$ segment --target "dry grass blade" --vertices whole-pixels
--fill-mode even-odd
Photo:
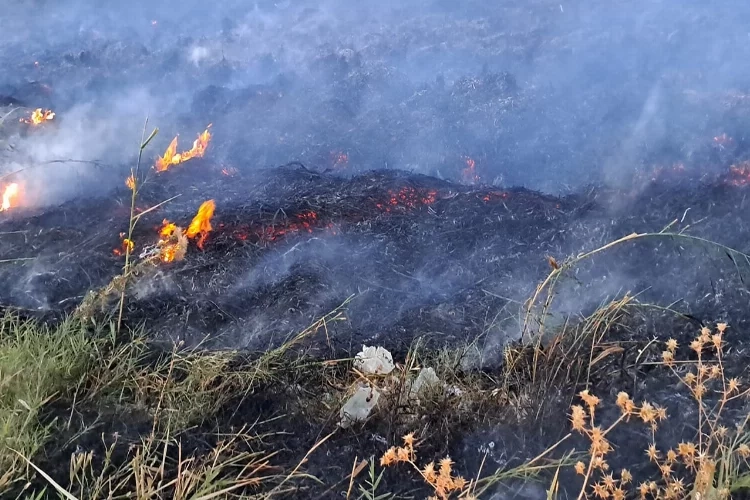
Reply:
[[[314,444],[297,465],[271,492],[269,495],[272,495],[280,490],[281,486],[282,486],[289,480],[296,475],[297,472],[303,464],[307,462],[308,457],[319,447],[331,437],[338,432],[338,427],[330,433],[324,437]]]
[[[154,205],[134,216],[133,220],[136,222],[143,216],[151,212],[172,201],[182,195],[178,194],[159,203]]]
[[[624,351],[624,348],[617,346],[612,346],[607,348],[600,353],[590,362],[591,368],[607,357],[611,355],[620,353]]]
[[[350,498],[351,492],[354,484],[354,480],[365,468],[368,464],[368,461],[362,460],[358,465],[357,462],[358,458],[356,456],[352,465],[352,470],[350,474],[349,483],[346,496],[347,500]]]

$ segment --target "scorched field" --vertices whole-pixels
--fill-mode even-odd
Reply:
[[[6,8],[0,21],[0,337],[0,492],[3,498],[135,499],[294,498],[392,499],[746,498],[750,483],[750,390],[745,353],[750,346],[750,199],[750,82],[748,32],[750,6],[735,1],[716,8],[696,1],[531,2],[386,2],[353,4],[336,0],[100,3],[76,0],[63,6],[36,0]]]

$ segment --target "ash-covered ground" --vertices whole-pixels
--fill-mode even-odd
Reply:
[[[686,234],[716,239],[731,247],[747,251],[745,223],[737,209],[745,203],[746,191],[718,178],[709,183],[690,178],[671,187],[656,183],[626,201],[627,209],[611,206],[611,199],[628,193],[591,190],[582,195],[554,197],[527,190],[464,186],[419,175],[382,171],[345,178],[311,171],[298,164],[248,174],[223,175],[203,159],[158,176],[143,188],[138,206],[149,207],[164,199],[178,198],[142,218],[134,234],[135,255],[156,242],[163,218],[186,227],[202,199],[216,200],[213,228],[201,250],[192,240],[184,261],[160,264],[135,280],[128,295],[125,319],[131,326],[145,323],[152,334],[195,344],[211,337],[209,345],[258,349],[277,344],[353,295],[346,323],[331,327],[336,346],[348,350],[373,342],[403,349],[417,336],[426,336],[439,345],[456,344],[484,333],[495,343],[518,337],[520,305],[550,270],[546,256],[562,259],[634,232],[657,232],[677,218],[673,233],[693,225]],[[124,187],[106,197],[70,201],[54,209],[10,211],[3,225],[2,258],[10,260],[35,254],[35,260],[5,264],[6,280],[20,284],[3,290],[4,303],[39,313],[71,312],[89,290],[104,287],[122,268],[124,257],[115,254],[128,221],[130,191]],[[560,294],[558,312],[574,316],[591,312],[605,299],[638,292],[642,301],[666,305],[705,321],[727,318],[744,325],[741,305],[747,292],[743,282],[747,262],[711,244],[682,239],[654,237],[651,241],[628,243],[582,266]]]

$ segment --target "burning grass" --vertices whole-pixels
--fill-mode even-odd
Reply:
[[[386,498],[416,490],[440,498],[482,498],[510,483],[546,482],[546,497],[611,498],[679,498],[688,492],[695,498],[723,498],[748,486],[747,408],[740,404],[748,393],[737,369],[742,357],[724,355],[726,325],[718,324],[714,333],[705,330],[688,344],[697,358],[677,362],[678,340],[669,340],[659,352],[659,341],[628,337],[625,333],[648,306],[629,294],[604,304],[586,318],[554,327],[548,323],[559,285],[586,261],[619,246],[666,239],[712,247],[728,255],[738,270],[750,257],[729,248],[673,229],[677,220],[659,232],[634,233],[562,261],[548,256],[551,272],[523,306],[519,327],[522,341],[503,347],[503,363],[487,366],[481,360],[489,350],[479,342],[492,328],[491,324],[467,345],[436,350],[416,340],[405,353],[397,353],[392,373],[366,374],[348,358],[321,356],[321,344],[335,354],[328,331],[346,320],[345,303],[297,334],[261,353],[205,349],[205,345],[159,344],[140,333],[129,332],[122,321],[127,292],[161,264],[184,260],[190,239],[201,249],[214,229],[215,200],[204,201],[186,229],[164,219],[154,248],[139,248],[141,259],[134,261],[134,230],[141,218],[173,198],[136,213],[136,201],[142,185],[140,159],[127,181],[132,194],[128,230],[120,235],[126,264],[105,288],[90,291],[71,317],[55,330],[8,314],[0,324],[0,372],[4,396],[0,409],[5,445],[0,456],[0,488],[12,493],[42,494],[51,488],[67,498],[132,497],[139,498],[310,497],[345,494],[347,498]],[[383,218],[437,205],[443,194],[427,186],[380,189],[381,198],[365,198]],[[480,430],[506,426],[515,434],[533,435],[538,446],[519,445],[515,455],[499,460],[485,447],[461,452],[459,445]],[[670,393],[659,392],[667,376],[676,376],[696,401],[697,436],[686,427],[662,425],[675,415]],[[304,209],[293,215],[285,225],[273,225],[273,238],[330,224],[318,209]],[[342,407],[362,389],[380,396],[368,418],[339,426]],[[645,424],[639,433],[648,461],[619,450],[637,442],[622,430],[638,423]],[[479,203],[506,205],[510,193],[479,194]],[[619,394],[609,406],[595,394]],[[560,412],[569,412],[572,429],[560,423]],[[629,396],[649,382],[639,403]],[[421,456],[437,457],[438,462],[417,460],[417,447]],[[144,138],[140,154],[156,133]],[[646,367],[667,369],[666,376]],[[399,464],[417,474],[405,475]],[[711,349],[711,361],[702,354]],[[359,477],[368,468],[369,478]]]
[[[163,172],[167,170],[171,167],[195,158],[199,158],[203,157],[211,139],[211,134],[209,131],[211,124],[209,124],[207,128],[202,132],[194,142],[192,148],[182,153],[177,153],[178,138],[176,137],[172,140],[164,154],[158,158],[154,166],[156,172]]]
[[[18,121],[34,126],[38,126],[46,122],[54,119],[55,115],[53,111],[47,109],[37,108],[32,112],[28,118],[22,118]]]

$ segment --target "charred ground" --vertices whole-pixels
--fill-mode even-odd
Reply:
[[[219,474],[246,493],[330,498],[346,492],[355,458],[377,459],[406,432],[417,431],[425,461],[449,454],[466,477],[517,464],[538,454],[569,432],[568,412],[583,387],[611,401],[621,389],[667,407],[676,420],[657,439],[663,448],[694,435],[695,407],[660,361],[661,342],[673,336],[691,361],[687,345],[702,326],[730,323],[726,377],[745,375],[749,225],[745,212],[750,182],[746,24],[747,6],[712,10],[697,2],[643,2],[637,15],[631,2],[573,6],[542,0],[522,3],[441,2],[350,8],[333,2],[259,3],[249,12],[243,2],[224,2],[223,11],[187,2],[163,11],[132,1],[132,16],[116,7],[74,3],[57,19],[21,6],[0,21],[10,35],[0,46],[0,60],[8,75],[0,84],[2,143],[3,182],[24,182],[26,195],[21,206],[0,213],[0,305],[9,312],[51,327],[62,340],[49,348],[67,362],[54,375],[50,402],[39,394],[38,420],[55,430],[29,458],[84,498],[92,487],[71,481],[68,460],[94,452],[93,473],[114,476],[130,491],[137,458],[169,485],[181,456],[173,436],[195,457],[211,457],[223,437],[252,426],[221,459],[252,463],[250,454],[274,451],[270,480],[244,484],[225,469]],[[122,325],[105,335],[101,325],[116,324],[121,295],[110,292],[85,319],[63,320],[123,274],[122,233],[127,231],[132,193],[126,187],[145,117],[161,129],[145,150],[135,211],[143,214],[133,234],[135,261],[156,242],[164,218],[185,228],[203,200],[215,200],[213,227],[201,249],[191,239],[185,260],[140,267],[124,288]],[[396,387],[366,423],[338,432],[309,455],[303,469],[322,481],[300,476],[278,485],[318,441],[337,427],[338,411],[362,377],[349,369],[362,344],[386,346],[400,364],[401,381],[369,381]],[[651,437],[647,427],[616,430],[611,441],[623,444],[610,465],[630,468],[640,480],[655,473],[642,454]],[[210,122],[212,137],[206,155],[157,174],[150,168],[175,134],[187,145]],[[401,399],[411,364],[434,367],[446,387],[418,401]],[[17,339],[43,339],[5,319],[2,346],[32,367],[45,355],[24,356]],[[387,468],[383,488],[403,496],[425,492],[418,476]],[[539,283],[562,266],[550,307],[524,308]],[[57,118],[35,129],[16,120],[35,107],[53,108]],[[656,233],[620,244],[581,262],[565,260],[632,233]],[[23,415],[28,403],[20,390],[8,398],[9,415]],[[562,470],[563,493],[577,494],[581,479]],[[544,492],[525,485],[517,496],[545,499]],[[728,422],[747,414],[744,403],[730,406]],[[486,495],[513,495],[506,487],[491,486]],[[600,412],[605,421],[618,418],[612,404]],[[37,474],[30,486],[37,492],[49,483]],[[27,469],[10,486],[24,489]],[[68,344],[76,346],[74,363],[68,363]],[[545,344],[525,343],[540,332]],[[289,338],[307,331],[289,350]],[[324,316],[345,303],[340,315]]]

